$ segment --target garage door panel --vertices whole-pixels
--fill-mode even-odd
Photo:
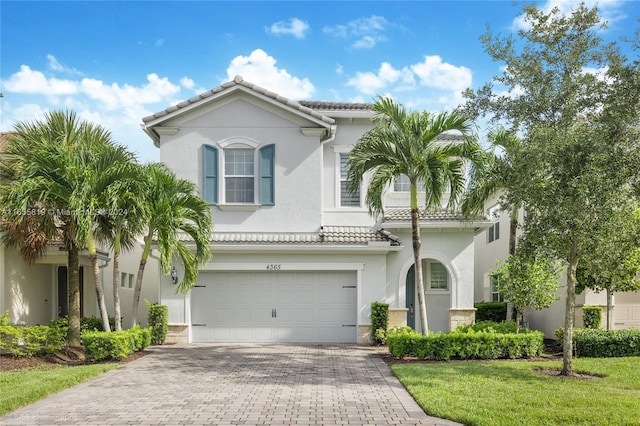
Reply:
[[[202,327],[193,326],[193,341],[203,341],[322,342],[356,342],[357,336],[356,327],[342,327],[356,324],[356,272],[281,272],[203,272],[198,282],[205,286],[194,289],[192,296],[192,323],[206,325]]]

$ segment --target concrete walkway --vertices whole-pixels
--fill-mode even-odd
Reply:
[[[376,348],[345,345],[318,346],[312,345],[201,345],[155,347],[153,353],[97,377],[0,418],[0,425],[59,424],[92,425],[256,425],[301,424],[452,425],[456,423],[427,416],[376,354]]]

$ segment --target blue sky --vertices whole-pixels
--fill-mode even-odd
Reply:
[[[491,62],[479,40],[489,23],[494,31],[505,34],[518,30],[520,6],[513,6],[511,1],[348,1],[227,2],[217,1],[0,1],[0,131],[9,131],[17,121],[41,119],[46,111],[68,109],[112,131],[115,141],[127,145],[143,162],[159,160],[159,152],[140,128],[142,118],[228,81],[239,73],[246,80],[293,99],[368,102],[376,95],[390,95],[409,108],[439,111],[457,106],[466,87],[477,88],[501,72],[502,64]],[[636,0],[603,0],[598,3],[602,14],[609,22],[609,29],[600,35],[606,40],[617,40],[622,36],[631,37],[638,25],[640,3]],[[545,0],[537,4],[544,9],[557,6],[567,13],[578,1]]]

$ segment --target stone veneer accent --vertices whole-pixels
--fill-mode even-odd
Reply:
[[[364,344],[368,345],[372,344],[371,324],[359,324],[357,327],[357,344]]]
[[[388,328],[398,327],[402,327],[407,326],[407,316],[408,308],[389,308]]]
[[[466,308],[468,309],[460,308],[450,308],[449,311],[450,323],[449,328],[451,331],[455,330],[458,326],[463,325],[470,325],[474,323],[475,319],[476,308]]]
[[[165,343],[174,344],[180,344],[189,342],[189,326],[186,324],[168,324],[168,331]]]

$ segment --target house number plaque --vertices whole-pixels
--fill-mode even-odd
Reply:
[[[282,266],[281,264],[269,264],[266,266],[266,270],[273,271],[281,270]]]

